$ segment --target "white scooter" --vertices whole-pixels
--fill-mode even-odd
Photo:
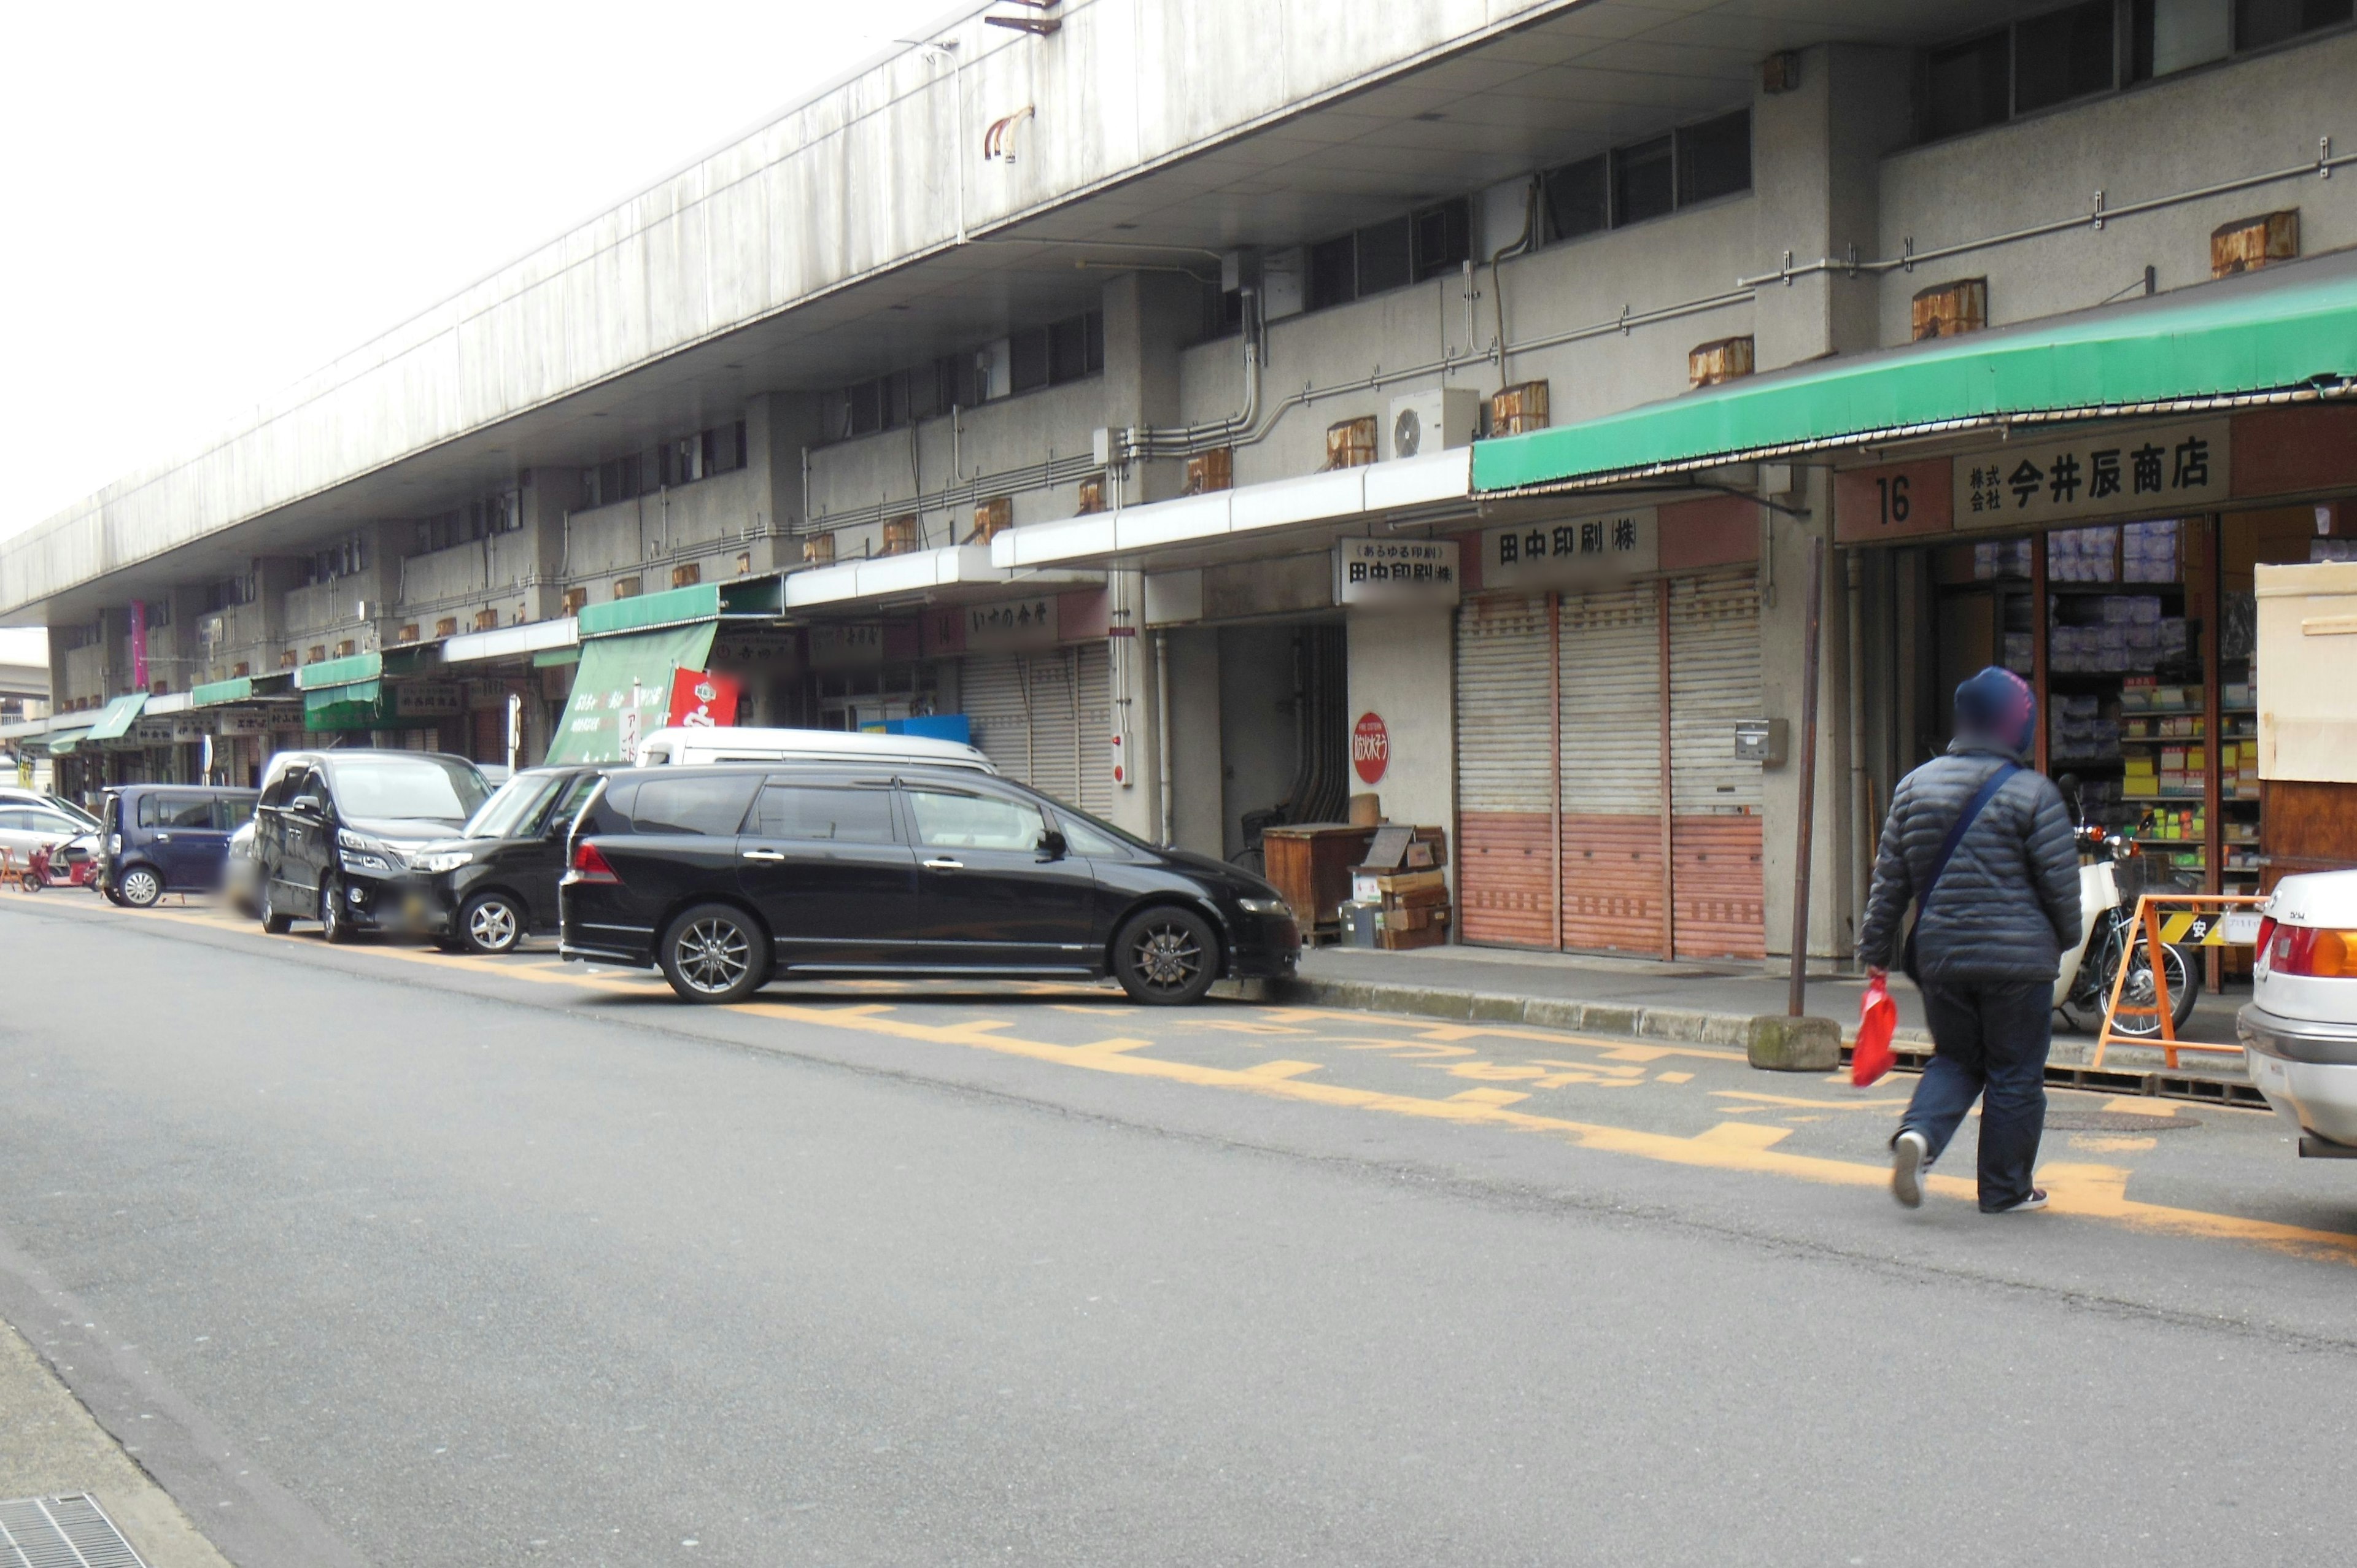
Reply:
[[[2135,925],[2135,895],[2123,887],[2122,867],[2134,871],[2135,845],[2131,838],[2083,822],[2073,833],[2081,851],[2080,886],[2083,939],[2081,948],[2063,954],[2054,990],[2054,1006],[2071,1028],[2092,1031],[2101,1023],[2122,962],[2128,964],[2128,975],[2119,995],[2123,1005],[2152,1008],[2157,990],[2142,934]],[[2162,947],[2174,1028],[2181,1030],[2190,1014],[2200,987],[2201,970],[2179,947]],[[2158,1036],[2160,1026],[2157,1013],[2125,1013],[2114,1021],[2114,1035],[2133,1037]]]

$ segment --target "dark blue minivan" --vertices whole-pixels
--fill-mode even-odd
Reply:
[[[113,903],[135,908],[149,908],[167,893],[214,893],[222,886],[229,841],[233,832],[253,816],[258,790],[200,785],[127,785],[110,793],[102,809],[102,889]]]

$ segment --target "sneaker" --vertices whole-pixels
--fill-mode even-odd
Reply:
[[[2026,1197],[2008,1207],[1989,1212],[2006,1214],[2032,1212],[2047,1208],[2050,1197],[2044,1189],[2033,1188]]]
[[[1893,1159],[1891,1187],[1893,1197],[1900,1205],[1910,1209],[1920,1208],[1922,1200],[1921,1175],[1929,1161],[1928,1142],[1921,1133],[1903,1129],[1892,1141]]]

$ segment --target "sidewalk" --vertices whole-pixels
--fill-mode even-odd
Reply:
[[[1331,946],[1304,950],[1298,981],[1272,990],[1271,998],[1322,1005],[1498,1021],[1742,1048],[1752,1016],[1786,1013],[1787,976],[1752,962],[1675,962],[1448,945],[1400,953]],[[2095,1036],[2063,1031],[2059,1023],[2048,1071],[2050,1081],[2256,1104],[2238,1056],[2181,1051],[2178,1069],[2169,1069],[2158,1048],[2112,1045],[2100,1070],[2093,1067]],[[1805,1011],[1855,1031],[1864,979],[1835,976],[1821,966],[1807,984]],[[2203,992],[2183,1034],[2188,1039],[2231,1044],[2242,995]],[[1903,1067],[1930,1049],[1919,993],[1902,976],[1893,975],[1889,989],[1900,1008],[1899,1045]]]

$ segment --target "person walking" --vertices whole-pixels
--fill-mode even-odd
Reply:
[[[2033,692],[2012,671],[1991,666],[1960,684],[1954,694],[1955,737],[1944,754],[1910,772],[1898,785],[1881,837],[1857,954],[1871,974],[1880,978],[1902,956],[1921,992],[1935,1048],[1892,1140],[1892,1195],[1907,1208],[1921,1206],[1923,1173],[1939,1157],[1976,1097],[1984,1100],[1978,1154],[1978,1206],[1984,1213],[2020,1213],[2045,1208],[2048,1195],[2031,1184],[2046,1106],[2042,1075],[2050,1045],[2053,985],[2062,954],[2083,940],[2078,860],[2070,816],[2056,785],[2029,766],[2039,718]],[[1912,932],[1901,941],[1902,917],[1911,899],[1918,910]]]

